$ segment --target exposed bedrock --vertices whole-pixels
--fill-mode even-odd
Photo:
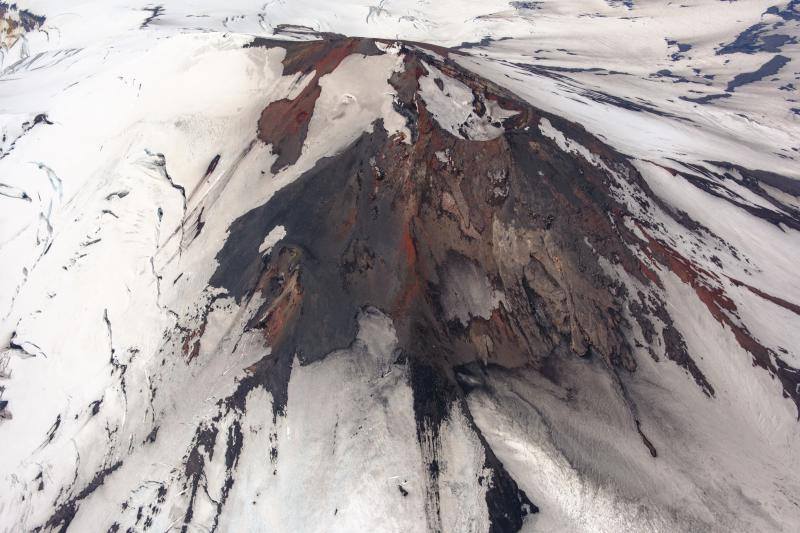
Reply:
[[[633,190],[638,213],[646,213],[659,205],[635,167],[624,157],[576,125],[531,107],[510,93],[462,69],[439,54],[410,45],[403,47],[404,69],[393,73],[390,81],[398,93],[394,108],[406,118],[409,135],[388,135],[380,121],[343,152],[327,158],[231,225],[229,238],[217,256],[219,267],[210,281],[240,301],[259,294],[263,302],[248,328],[262,331],[273,351],[252,367],[230,404],[239,408],[251,389],[261,386],[273,392],[275,417],[284,412],[293,360],[310,364],[353,342],[360,311],[372,305],[391,318],[398,336],[398,361],[407,365],[423,457],[430,472],[427,513],[436,516],[437,429],[457,404],[465,413],[470,380],[456,379],[456,369],[496,365],[510,369],[528,367],[559,383],[558,360],[575,357],[596,360],[617,382],[630,410],[630,431],[637,432],[652,457],[658,453],[642,430],[635,407],[618,376],[636,371],[634,327],[646,344],[639,353],[662,354],[682,367],[709,397],[715,390],[693,360],[660,295],[657,265],[674,271],[695,289],[717,319],[735,329],[723,297],[698,280],[714,278],[654,237],[644,239],[630,228],[637,227],[647,237],[657,229],[615,194],[622,186]],[[318,80],[350,53],[383,54],[371,40],[338,39],[288,45],[284,73],[300,72],[314,77],[294,99],[275,102],[266,107],[259,123],[259,135],[278,155],[273,171],[294,163],[300,154],[319,89]],[[494,531],[518,530],[524,515],[537,510],[482,439],[493,477],[487,500]],[[435,97],[420,86],[432,80],[447,99],[456,86],[472,93],[472,106],[461,123],[448,126]],[[735,335],[758,363],[780,377],[786,392],[795,390],[789,373],[740,327]],[[266,256],[260,250],[261,242],[280,225],[286,234]],[[686,227],[692,222],[674,215]]]
[[[194,186],[181,174],[181,147],[145,153],[143,178],[154,190],[126,186],[100,191],[102,216],[157,225],[142,250],[148,283],[124,288],[125,299],[151,290],[149,336],[131,329],[118,306],[100,307],[103,385],[77,407],[60,409],[27,467],[14,475],[4,516],[21,515],[18,529],[84,529],[102,518],[113,520],[109,530],[237,531],[251,527],[291,531],[358,530],[371,523],[389,531],[649,530],[726,531],[761,530],[796,512],[796,482],[774,474],[792,470],[793,404],[800,404],[800,379],[793,336],[752,317],[759,312],[787,325],[800,313],[794,290],[781,294],[774,279],[792,268],[768,247],[800,229],[800,191],[792,178],[722,162],[625,155],[574,123],[542,110],[470,70],[458,49],[320,34],[317,41],[252,40],[245,65],[268,68],[263,97],[230,125],[242,138],[220,147],[215,128],[207,151],[192,153]],[[36,313],[11,330],[0,378],[11,354],[38,364],[58,360],[54,342],[42,342]],[[763,233],[764,248],[735,237],[743,219]],[[61,178],[41,163],[53,191],[61,192]],[[35,203],[36,197],[7,186],[7,196]],[[112,239],[80,240],[96,252]],[[311,33],[284,26],[284,34],[306,39]],[[15,409],[13,398],[0,401],[3,417]],[[150,203],[168,194],[173,210]],[[137,222],[124,235],[148,235]],[[42,254],[58,269],[56,249]],[[721,223],[701,210],[719,208]],[[42,132],[59,124],[44,115]]]

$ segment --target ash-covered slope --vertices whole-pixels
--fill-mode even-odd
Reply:
[[[94,46],[67,28],[84,27],[62,13],[40,20],[12,46],[41,46],[2,71],[6,139],[0,156],[2,215],[2,382],[0,525],[4,531],[793,531],[799,523],[800,281],[800,188],[791,144],[796,123],[778,120],[777,106],[745,127],[726,108],[739,94],[702,104],[680,98],[657,79],[607,69],[604,75],[527,56],[522,35],[457,48],[417,42],[430,27],[399,18],[395,26],[410,40],[342,37],[354,18],[317,32],[300,26],[286,6],[223,15],[202,3],[193,29],[179,6],[147,6],[146,12],[96,5],[117,15]],[[792,19],[794,3],[767,11],[771,18],[719,53],[752,55],[771,45],[793,58],[791,37],[776,37]],[[533,3],[512,2],[508,12],[479,15],[465,28],[441,18],[454,39],[486,23],[518,32],[542,9],[553,31],[564,21]],[[384,24],[396,5],[371,6],[364,24]],[[624,20],[636,7],[610,2],[601,9]],[[599,85],[588,76],[633,77],[632,83]],[[651,3],[641,13],[670,26],[668,18]],[[262,36],[207,30],[241,31],[257,20]],[[640,87],[656,87],[645,102]],[[68,37],[54,37],[60,20]],[[43,44],[42,30],[60,45]]]

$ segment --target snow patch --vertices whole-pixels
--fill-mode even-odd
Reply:
[[[446,75],[431,64],[423,62],[428,74],[419,78],[420,92],[428,110],[440,126],[448,131],[456,137],[481,141],[487,141],[499,137],[505,131],[501,124],[504,120],[517,114],[516,112],[504,110],[496,103],[474,94],[470,88],[461,82]],[[480,114],[475,107],[476,100],[480,100],[486,109]],[[442,84],[441,88],[437,85],[437,81]]]
[[[266,255],[270,254],[272,249],[275,244],[286,236],[286,231],[283,225],[278,225],[271,230],[265,237],[259,248],[259,253]]]

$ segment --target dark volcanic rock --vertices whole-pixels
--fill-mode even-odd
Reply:
[[[313,77],[297,97],[292,100],[284,99],[269,104],[264,110],[258,124],[259,138],[273,147],[273,151],[278,157],[272,167],[272,171],[276,172],[296,162],[307,134],[308,124],[321,91],[319,84],[320,78],[336,69],[343,59],[351,54],[374,55],[380,53],[372,40],[338,38],[300,43],[289,43],[264,39],[254,41],[253,46],[286,48],[286,55],[283,61],[284,75],[298,74],[309,75],[313,72]]]
[[[470,417],[465,398],[472,386],[462,370],[474,364],[533,368],[557,382],[555,359],[572,357],[595,358],[615,376],[637,370],[632,343],[632,315],[654,355],[657,349],[686,370],[709,398],[715,391],[690,354],[659,298],[634,294],[608,273],[610,264],[640,287],[659,288],[660,278],[642,258],[667,267],[695,289],[716,319],[731,328],[742,346],[753,354],[755,362],[779,377],[787,392],[794,386],[796,373],[733,321],[734,304],[706,284],[714,277],[656,238],[645,241],[631,231],[629,207],[613,193],[619,179],[642,194],[632,198],[643,211],[660,204],[630,161],[574,124],[536,109],[509,92],[458,67],[454,61],[431,58],[422,48],[403,47],[405,69],[389,79],[397,92],[395,107],[407,120],[412,139],[388,135],[380,122],[341,153],[319,161],[315,167],[232,224],[211,282],[242,303],[258,293],[263,302],[247,328],[262,332],[273,351],[251,367],[227,405],[240,411],[250,389],[265,386],[273,395],[275,417],[284,411],[293,359],[306,365],[350,344],[356,335],[358,311],[372,305],[392,318],[413,391],[418,436],[429,476],[426,491],[429,526],[438,528],[438,428],[456,407]],[[256,41],[255,45],[287,47],[283,73],[315,73],[298,97],[272,103],[264,110],[258,125],[259,136],[277,155],[273,173],[297,161],[314,105],[320,93],[319,77],[334,70],[348,54],[381,54],[372,40],[338,38],[311,42]],[[483,116],[489,100],[516,114],[502,123],[503,133],[490,140],[472,140],[464,127],[454,136],[436,121],[419,94],[419,80],[434,62],[437,69],[472,89],[476,116]],[[487,500],[493,531],[518,531],[526,514],[537,511],[481,436],[491,480]],[[566,150],[539,130],[544,120],[591,152],[592,161]],[[265,236],[281,225],[287,234],[265,257],[258,249]],[[635,429],[654,459],[658,453],[635,419]],[[671,215],[690,230],[702,229],[682,212]],[[648,221],[637,221],[639,229],[648,236]],[[777,177],[762,177],[778,188]]]

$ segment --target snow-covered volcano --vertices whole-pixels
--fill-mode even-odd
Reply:
[[[218,2],[32,2],[0,5],[0,527],[1,531],[475,531],[796,531],[800,525],[800,242],[800,4],[796,1],[544,1]]]

